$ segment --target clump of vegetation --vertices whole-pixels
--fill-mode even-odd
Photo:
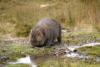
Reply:
[[[9,34],[11,36],[24,36],[24,37],[28,36],[28,35],[30,31],[34,25],[35,24],[41,19],[45,17],[51,17],[55,18],[59,21],[61,22],[62,26],[63,29],[67,29],[73,31],[82,30],[82,29],[89,32],[93,31],[93,29],[100,31],[99,30],[100,26],[99,26],[100,24],[97,22],[99,22],[99,18],[96,18],[97,15],[99,17],[98,13],[100,12],[98,9],[100,8],[98,7],[100,2],[98,0],[94,1],[92,0],[90,1],[86,0],[88,1],[82,0],[83,1],[77,0],[78,1],[72,0],[52,0],[48,1],[44,0],[33,0],[35,1],[27,0],[12,0],[8,1],[4,0],[1,0],[0,3],[0,25],[1,23],[0,28],[0,35],[7,34]],[[45,7],[39,7],[43,4],[49,4],[49,6]],[[89,8],[89,12],[87,12],[88,10]],[[94,7],[91,6],[94,5]]]
[[[25,45],[18,45],[17,43],[13,43],[13,44],[2,45],[1,43],[0,48],[0,55],[2,56],[9,57],[8,61],[14,61],[21,57],[24,57],[28,55],[33,55],[31,56],[37,57],[44,56],[46,53],[46,55],[51,53],[48,53],[54,49],[50,48],[32,48],[28,45],[23,44]],[[0,63],[7,61],[5,60],[6,61],[1,61]],[[1,49],[1,47],[2,47],[2,48]]]
[[[28,24],[21,24],[21,25],[17,25],[16,27],[18,27],[18,29],[16,29],[16,36],[20,37],[19,36],[21,37],[21,36],[27,37],[29,35],[30,30],[32,29],[32,26],[29,25]],[[22,27],[21,26],[22,25]],[[21,28],[19,29],[19,28]]]
[[[74,31],[76,32],[72,32],[62,33],[62,40],[69,45],[71,44],[74,45],[80,45],[88,43],[99,42],[100,41],[99,37],[100,39],[100,33],[99,32],[97,33],[91,33],[84,31]]]
[[[100,54],[100,45],[95,45],[97,46],[89,46],[77,48],[80,50],[86,53],[87,54],[91,55],[95,55],[99,56]]]
[[[87,62],[85,61],[87,60],[79,60],[71,58],[70,58],[64,57],[66,58],[61,58],[54,60],[49,61],[44,63],[39,64],[39,66],[37,67],[52,67],[50,66],[57,67],[99,67],[100,64],[94,64],[94,62],[90,60]],[[77,61],[77,62],[76,63],[76,61]],[[80,64],[81,64],[81,65],[80,66]]]
[[[17,63],[19,64],[12,64],[5,66],[8,67],[33,67],[31,65],[27,64]]]
[[[100,10],[99,9],[100,9],[99,5],[100,6],[100,1],[97,0],[94,1],[94,0],[80,0],[86,7],[85,7],[86,11],[88,11],[88,15],[92,25],[93,25],[93,29],[94,31],[100,31],[100,23],[99,23],[100,20],[99,18],[100,17],[100,15],[98,15],[100,13]],[[88,11],[89,10],[89,11]]]
[[[100,37],[100,33],[92,33],[88,36],[90,36],[98,38]]]

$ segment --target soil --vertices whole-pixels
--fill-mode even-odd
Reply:
[[[45,55],[49,54],[47,55],[57,56],[63,56],[67,53],[64,51],[68,50],[71,54],[72,51],[71,51],[67,48],[68,46],[73,44],[76,45],[81,45],[85,43],[97,42],[100,41],[100,38],[99,37],[89,36],[88,37],[90,38],[87,39],[84,37],[87,37],[87,35],[78,35],[70,38],[68,38],[66,39],[71,41],[63,41],[62,44],[58,45],[56,42],[57,45],[50,47],[54,50],[52,50],[44,54]],[[29,44],[28,39],[29,38],[8,38],[0,37],[0,49],[3,47],[5,47],[5,45],[16,43],[19,45]],[[2,63],[0,63],[0,67],[2,67],[6,64],[10,57],[6,56],[2,54],[0,54],[0,61],[5,61]],[[83,37],[86,39],[84,41],[84,39],[80,39],[80,40],[76,42],[78,43],[74,42],[76,43],[72,43],[76,40],[74,39],[79,39],[79,37]],[[85,54],[79,51],[75,50],[72,52],[79,53],[85,55]],[[2,52],[6,52],[6,50],[2,50],[1,52],[4,53]],[[86,53],[86,55],[87,55],[87,54]]]

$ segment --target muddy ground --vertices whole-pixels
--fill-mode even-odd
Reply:
[[[2,67],[6,65],[7,65],[8,62],[13,61],[14,61],[19,58],[25,56],[29,55],[34,56],[35,59],[37,59],[36,62],[39,63],[40,63],[37,58],[39,57],[48,56],[53,56],[54,58],[57,57],[63,56],[67,53],[64,51],[68,50],[67,47],[73,45],[82,45],[88,43],[100,42],[100,33],[83,34],[76,34],[78,35],[74,34],[76,35],[72,34],[68,34],[64,33],[66,34],[62,35],[62,44],[56,43],[55,44],[57,45],[50,47],[52,48],[43,48],[45,47],[39,48],[31,48],[30,44],[29,46],[28,38],[14,38],[0,37],[0,67]],[[75,50],[74,52],[80,52],[82,54],[86,54],[84,53],[79,50]],[[96,56],[100,56],[100,55],[94,55]],[[71,52],[70,49],[69,51]],[[87,53],[86,55],[88,55]],[[19,56],[16,56],[17,55]],[[43,59],[42,60],[43,62]]]

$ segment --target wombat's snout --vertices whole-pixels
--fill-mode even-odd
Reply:
[[[31,43],[31,47],[34,48],[35,46],[35,45]]]
[[[42,44],[38,42],[39,43],[33,43],[30,45],[34,48],[35,47],[42,47],[43,45]]]

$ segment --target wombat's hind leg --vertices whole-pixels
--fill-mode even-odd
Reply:
[[[57,39],[60,44],[61,42],[61,34]]]

